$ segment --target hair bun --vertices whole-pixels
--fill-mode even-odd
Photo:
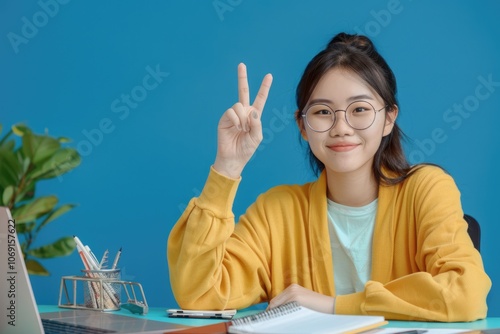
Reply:
[[[332,48],[338,43],[343,44],[354,47],[358,49],[366,52],[367,51],[373,50],[374,47],[372,41],[367,37],[363,35],[359,35],[353,34],[353,35],[342,32],[333,37],[331,41],[327,44],[327,49]]]

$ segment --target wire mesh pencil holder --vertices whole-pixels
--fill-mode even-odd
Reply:
[[[63,276],[61,279],[58,306],[64,308],[83,309],[101,311],[115,311],[123,307],[134,313],[146,314],[148,311],[148,307],[143,289],[140,283],[136,282],[124,281],[120,279],[120,269],[105,269],[101,270],[82,270],[83,276]],[[122,294],[126,295],[127,300],[124,304],[121,299]]]

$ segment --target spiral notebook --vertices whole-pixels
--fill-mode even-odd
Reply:
[[[260,313],[233,320],[228,329],[228,333],[259,333],[274,334],[285,333],[289,334],[298,333],[357,333],[368,330],[387,324],[383,316],[346,315],[328,314],[315,311],[301,306],[295,302],[291,302],[286,304],[270,309]]]

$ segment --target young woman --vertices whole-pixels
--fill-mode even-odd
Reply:
[[[202,193],[192,200],[172,230],[167,243],[171,285],[177,301],[182,308],[209,309],[244,308],[255,303],[266,302],[272,307],[294,300],[307,307],[326,313],[383,315],[388,319],[451,321],[470,321],[485,317],[487,312],[486,297],[492,284],[484,271],[481,258],[469,238],[460,202],[460,194],[452,178],[438,167],[426,165],[410,167],[401,148],[401,132],[396,122],[399,110],[396,98],[396,81],[392,71],[367,37],[340,33],[308,65],[298,86],[296,120],[302,136],[309,144],[311,162],[319,175],[316,181],[308,184],[278,186],[261,195],[235,225],[232,207],[242,170],[262,140],[261,116],[272,81],[271,74],[265,76],[254,103],[250,104],[246,67],[241,63],[238,68],[239,101],[223,114],[218,127],[218,152]]]

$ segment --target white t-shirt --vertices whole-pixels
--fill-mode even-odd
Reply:
[[[370,278],[372,263],[372,243],[378,199],[365,206],[361,207],[351,207],[338,204],[328,199],[328,213],[330,240],[331,244],[334,269],[334,275],[336,294],[340,295],[363,291],[365,284]]]

